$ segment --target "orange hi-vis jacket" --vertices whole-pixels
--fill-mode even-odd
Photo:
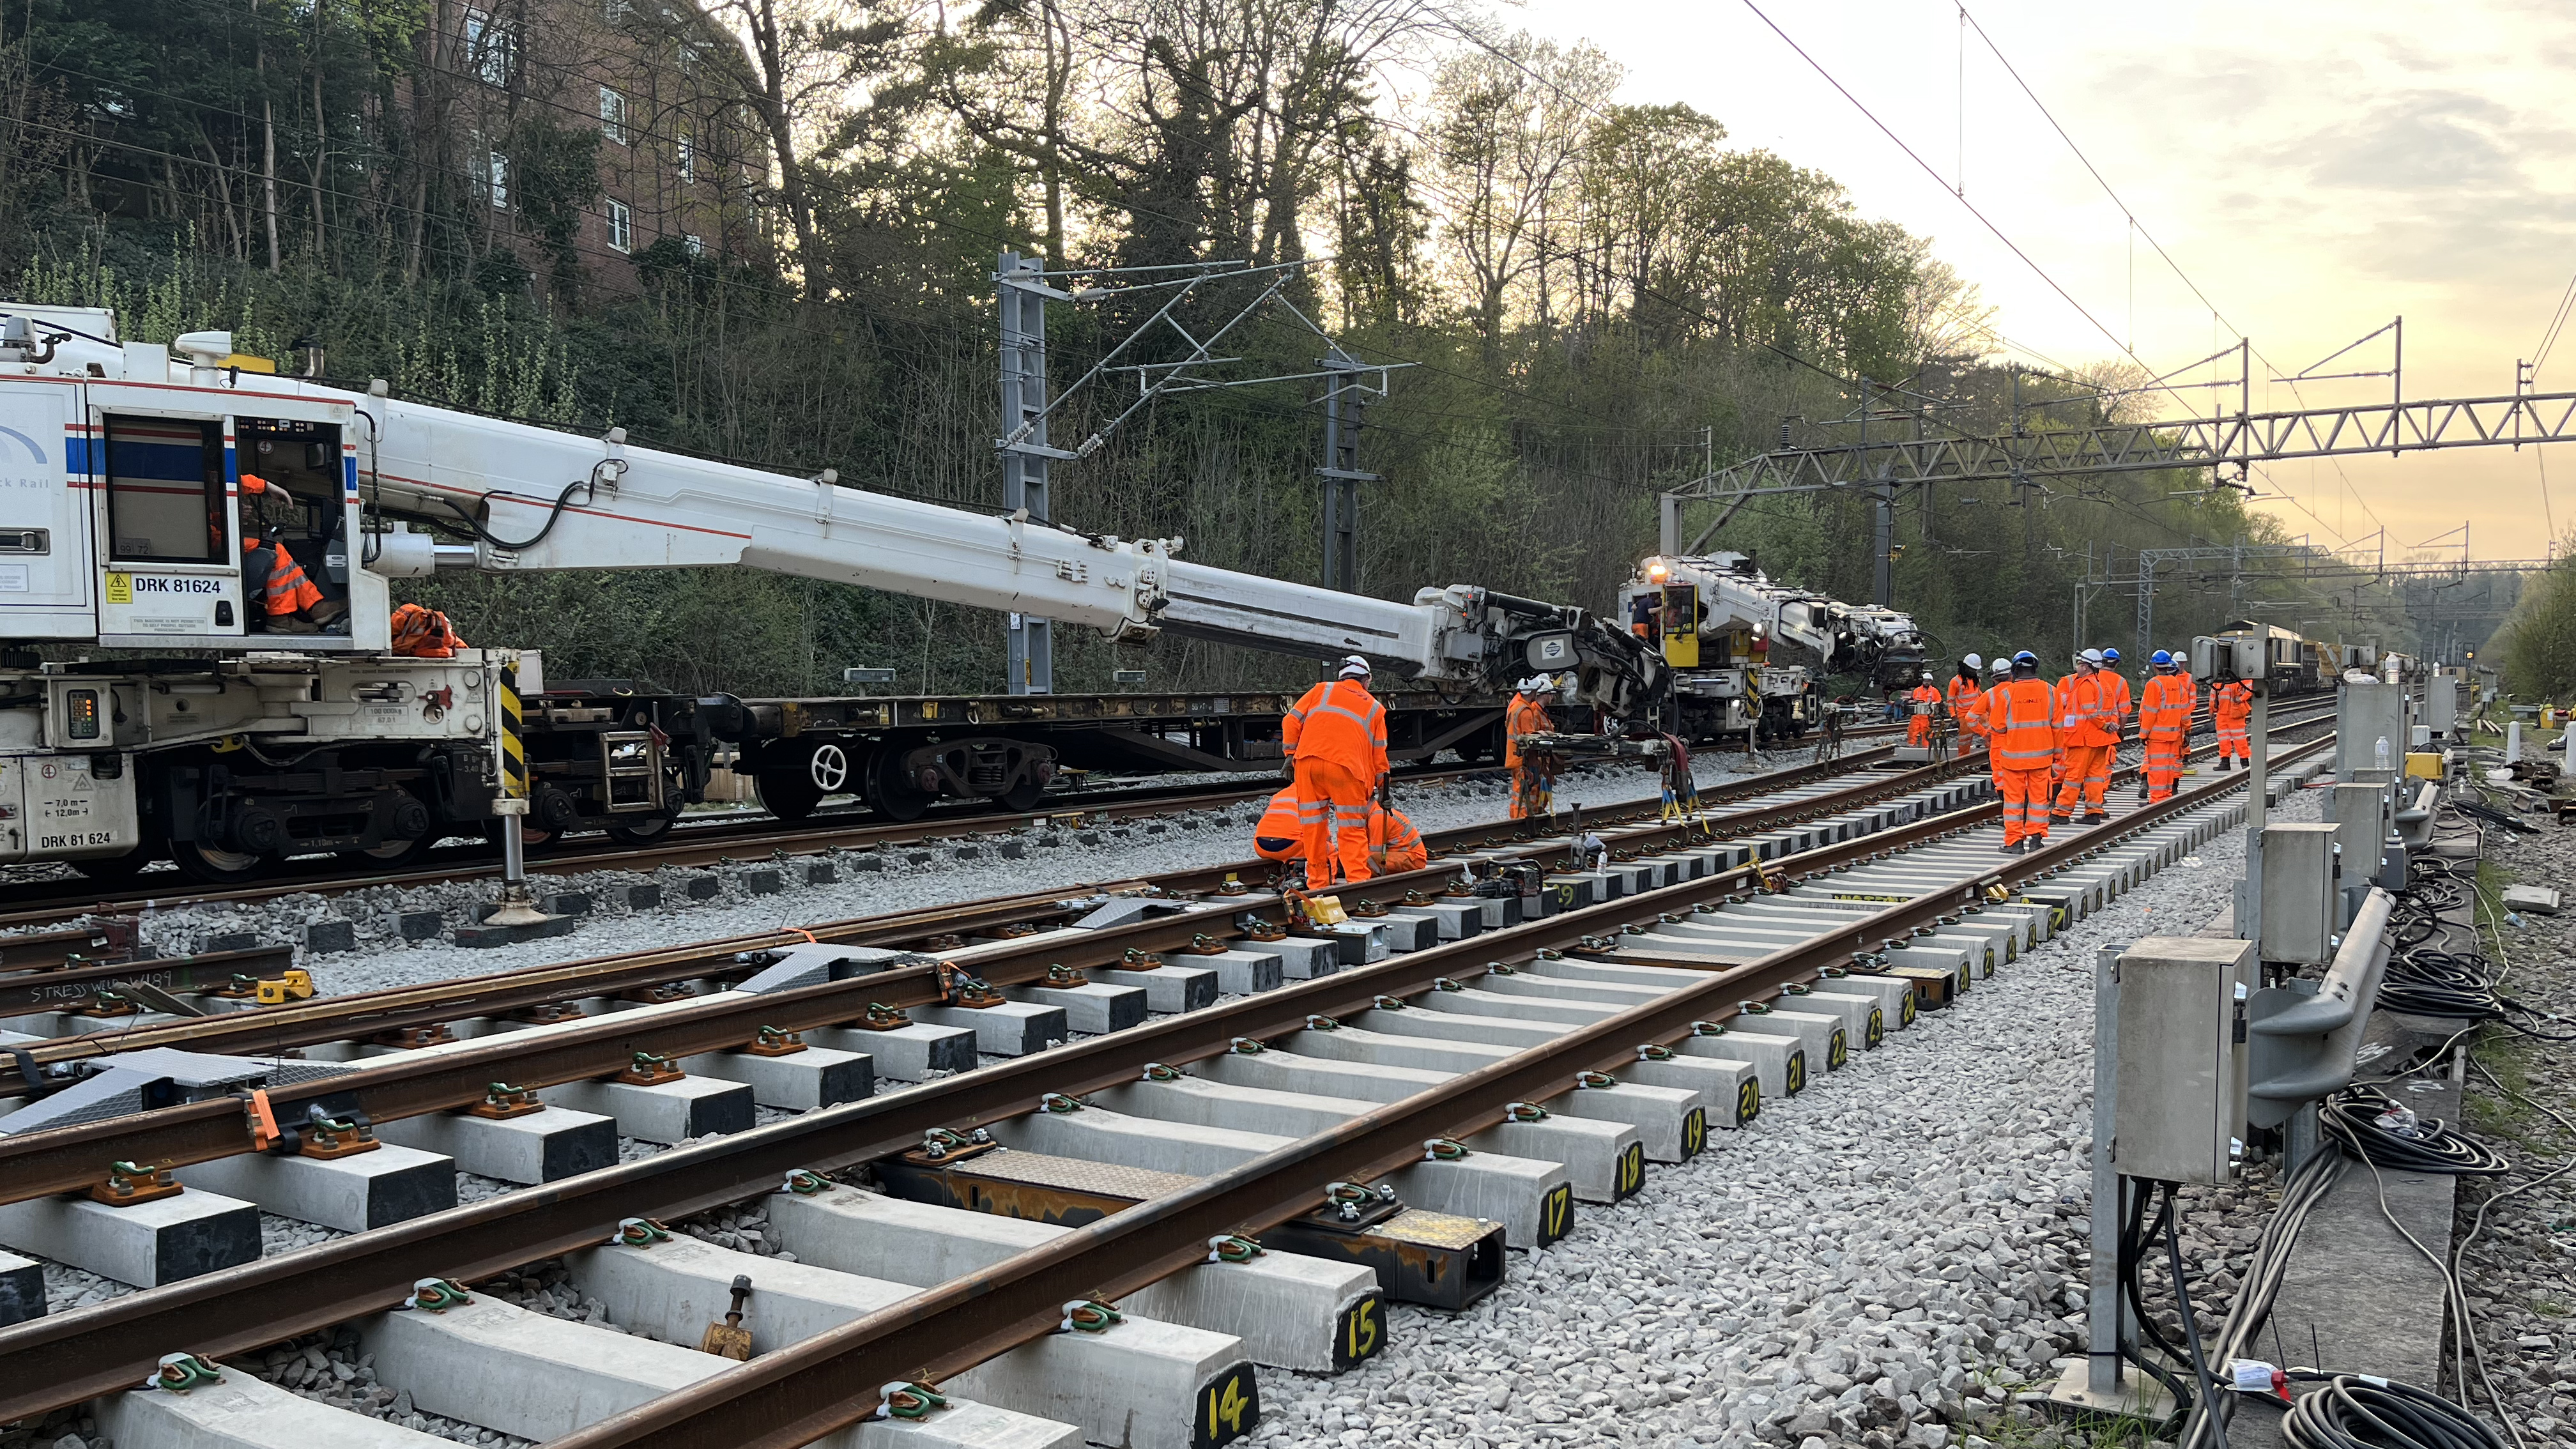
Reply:
[[[1927,684],[1919,684],[1906,696],[1910,701],[1916,703],[1939,703],[1943,698],[1942,692]]]
[[[1946,695],[1949,707],[1961,730],[1970,733],[1982,734],[1986,728],[1985,705],[1985,691],[1967,676],[1955,676],[1948,686]]]
[[[2147,682],[2142,701],[2140,719],[2142,732],[2151,737],[2181,738],[2187,735],[2196,697],[2196,689],[2188,676],[2176,673],[2155,675]]]
[[[1553,732],[1554,725],[1543,698],[1516,694],[1507,707],[1505,725],[1506,734],[1505,767],[1517,767],[1521,759],[1521,740],[1527,736]]]
[[[2216,687],[2211,693],[2214,722],[2241,725],[2249,718],[2253,704],[2253,693],[2249,685],[2240,679]]]
[[[2113,696],[2113,709],[2116,717],[2127,717],[2136,706],[2136,699],[2131,681],[2124,675],[2109,670],[2099,671],[2108,682]]]
[[[1292,756],[1339,765],[1369,787],[1389,771],[1385,711],[1363,684],[1351,679],[1339,679],[1310,687],[1283,720],[1283,745]]]
[[[1254,830],[1256,854],[1264,859],[1285,860],[1296,858],[1302,851],[1305,831],[1295,790],[1293,786],[1275,793]]]
[[[1423,869],[1428,863],[1427,846],[1411,821],[1402,812],[1382,807],[1376,808],[1370,823],[1372,867],[1388,874]]]
[[[2049,767],[2057,745],[2054,690],[2044,680],[2012,678],[1988,691],[1986,698],[1987,726],[1994,740],[1994,763],[1997,768],[2015,770],[2043,770]]]
[[[2057,694],[2059,711],[2057,725],[2064,743],[2072,747],[2099,747],[2117,743],[2119,723],[2115,694],[2106,681],[2114,677],[2099,670],[2091,674],[2071,675],[2061,680]]]

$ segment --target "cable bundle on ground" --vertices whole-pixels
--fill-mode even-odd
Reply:
[[[2499,1176],[2509,1171],[2508,1161],[2482,1144],[2449,1129],[2441,1120],[2418,1117],[2410,1108],[2374,1088],[2355,1085],[2339,1092],[2319,1105],[2320,1126],[2324,1134],[2366,1162],[2380,1168],[2457,1176]]]
[[[2299,1397],[2282,1417],[2282,1436],[2297,1449],[2507,1449],[2503,1440],[2489,1426],[2462,1407],[2425,1390],[2401,1382],[2363,1375],[2326,1375],[2302,1373],[2292,1377],[2323,1381],[2327,1387]]]

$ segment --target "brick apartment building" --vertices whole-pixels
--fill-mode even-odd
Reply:
[[[757,130],[712,54],[737,43],[686,0],[436,0],[428,60],[449,119],[440,142],[456,156],[487,231],[485,242],[515,251],[543,284],[555,262],[544,242],[541,215],[548,203],[577,209],[572,242],[588,285],[612,293],[636,291],[639,277],[629,258],[668,237],[693,255],[765,261],[772,253],[761,223],[760,199],[768,173]],[[546,152],[560,153],[559,137],[585,131],[597,134],[597,182],[544,172]]]

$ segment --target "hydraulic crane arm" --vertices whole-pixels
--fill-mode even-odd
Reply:
[[[1407,677],[1498,687],[1533,669],[1573,673],[1580,697],[1625,718],[1651,710],[1663,664],[1638,638],[1581,610],[1457,586],[1424,590],[1407,604],[1178,561],[1179,539],[1128,539],[844,488],[828,472],[807,478],[628,443],[621,428],[593,437],[411,401],[236,370],[229,333],[190,334],[169,347],[115,343],[112,316],[80,309],[0,307],[0,363],[15,363],[24,389],[0,377],[0,422],[70,441],[44,503],[68,547],[50,554],[43,609],[13,621],[5,636],[238,650],[249,643],[241,555],[251,543],[229,516],[248,473],[270,472],[306,523],[289,545],[345,571],[351,624],[343,633],[303,637],[303,648],[358,653],[385,648],[385,581],[457,566],[502,571],[745,566],[985,609],[1035,614],[1130,639],[1165,629],[1237,645],[1328,658],[1358,652]],[[471,534],[471,546],[440,542],[413,521]]]

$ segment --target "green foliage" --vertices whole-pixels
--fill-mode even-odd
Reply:
[[[992,266],[1004,247],[1091,265],[1336,254],[1285,292],[1360,358],[1405,364],[1363,431],[1362,583],[1382,595],[1462,581],[1604,608],[1656,534],[1655,492],[1774,445],[1784,416],[1813,440],[1896,385],[1954,397],[1946,425],[1989,432],[2013,425],[2013,375],[1980,363],[1983,308],[1919,237],[1860,215],[1832,178],[1729,142],[1721,124],[1684,106],[1618,106],[1616,62],[1520,37],[1438,53],[1446,20],[1413,0],[994,0],[940,28],[893,0],[826,0],[793,18],[756,0],[713,0],[708,11],[751,37],[704,68],[755,112],[788,111],[804,151],[709,158],[769,182],[766,247],[702,255],[663,233],[623,260],[596,249],[602,143],[585,115],[427,65],[426,0],[35,0],[0,9],[0,258],[27,300],[114,306],[129,337],[229,326],[241,348],[357,385],[381,376],[401,395],[702,452],[982,512],[999,509]],[[997,690],[1003,628],[992,615],[747,569],[439,578],[403,585],[474,640],[544,647],[553,677],[647,677],[668,688],[766,695],[829,691],[846,665],[894,667],[907,691]],[[1054,517],[1101,533],[1185,539],[1189,559],[1296,580],[1319,575],[1319,413],[1311,383],[1176,394],[1109,428],[1135,395],[1132,373],[1066,395],[1051,424],[1059,446],[1102,441],[1054,473]],[[2131,475],[1897,497],[1895,594],[1946,649],[2065,648],[2085,571],[2132,570],[2138,549],[2275,538],[2267,522],[2175,475]],[[1841,493],[1753,503],[1710,544],[1756,553],[1773,574],[1859,601],[1872,592],[1870,500]],[[1158,688],[1277,684],[1310,677],[1305,663],[1182,640],[1125,646],[1060,631],[1059,688],[1105,689],[1112,668],[1145,668]],[[1050,308],[1053,383],[1065,389],[1161,303],[1152,295]],[[2156,600],[2159,643],[2298,592],[2260,581],[2236,593],[2168,568]],[[1237,376],[1309,374],[1323,342],[1277,304],[1223,337]],[[2069,425],[2104,412],[2080,380],[2020,379],[2028,426]],[[1247,305],[1257,280],[1208,285],[1179,314],[1197,338]],[[464,90],[506,107],[506,121],[440,128],[435,98]],[[571,39],[530,33],[524,71],[581,75]],[[273,125],[280,195],[277,265],[270,266],[259,167]],[[2088,642],[2128,641],[2130,594],[2094,597]],[[470,181],[483,147],[509,154],[507,215]],[[1437,74],[1416,115],[1387,103],[1417,61]],[[1119,360],[1167,360],[1186,344],[1166,331]]]
[[[2501,665],[2506,689],[2527,699],[2563,702],[2576,697],[2576,568],[2563,564],[2525,583],[2518,604],[2498,634],[2495,661]]]

